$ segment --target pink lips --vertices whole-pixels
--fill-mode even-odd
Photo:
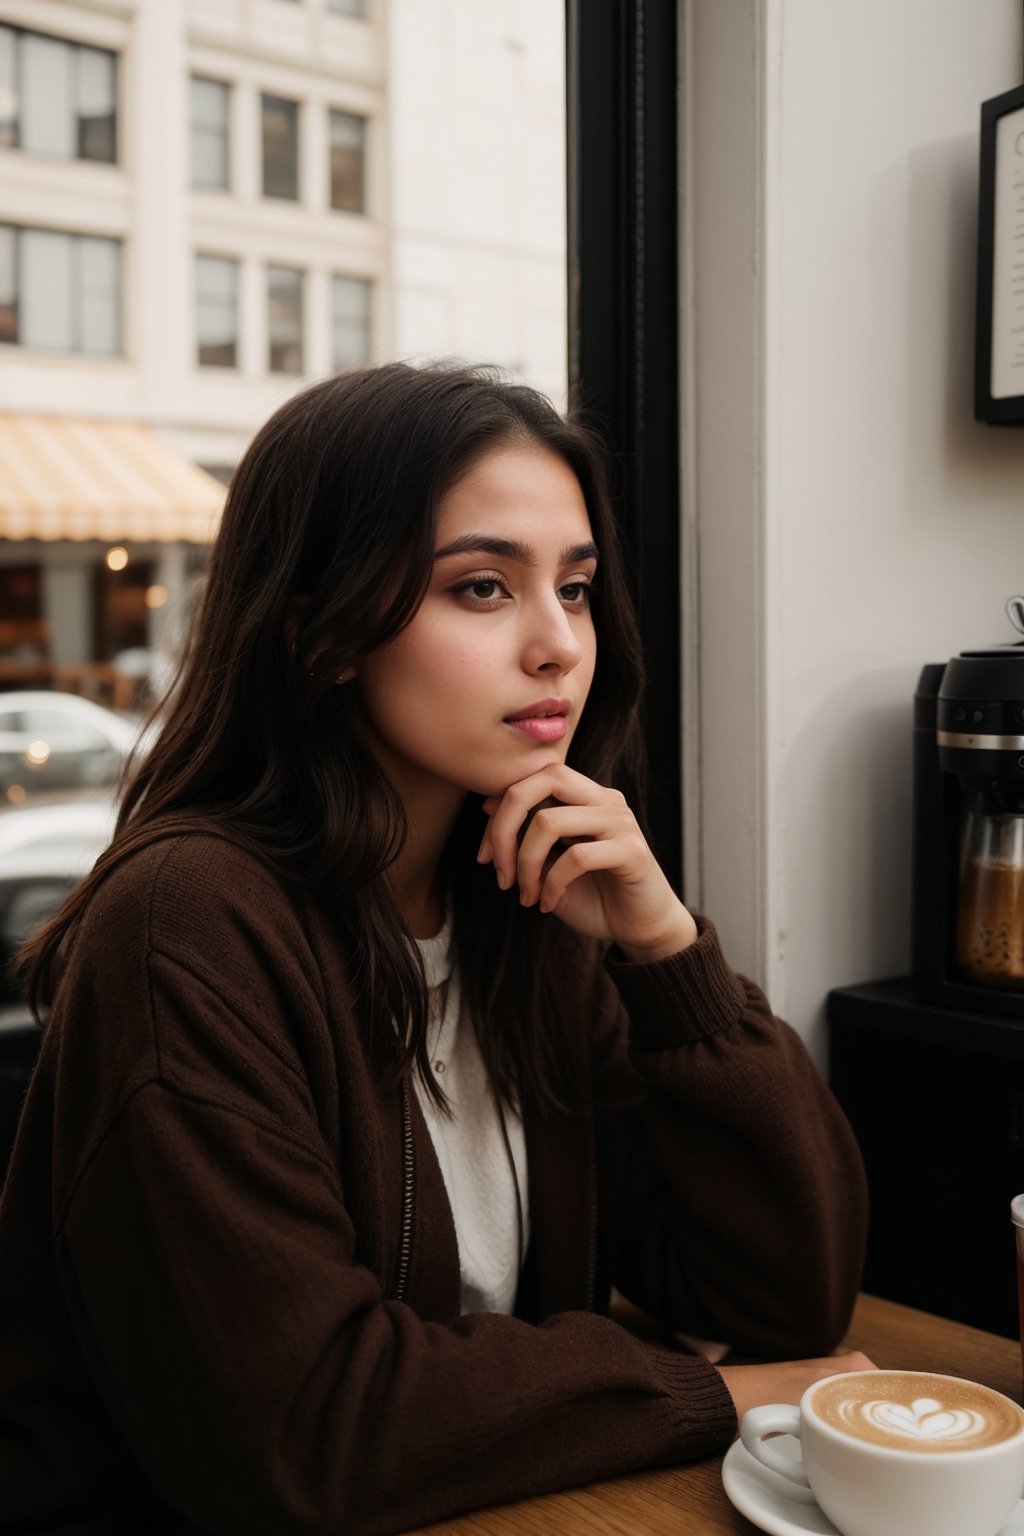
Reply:
[[[567,717],[571,707],[570,701],[563,698],[550,698],[541,700],[506,718],[505,723],[537,741],[547,743],[562,739],[567,731]]]

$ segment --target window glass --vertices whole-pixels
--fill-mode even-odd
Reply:
[[[19,230],[0,225],[0,341],[16,342],[33,348],[82,352],[103,357],[121,354],[121,246],[119,241],[44,230]]]
[[[16,147],[17,141],[18,100],[16,53],[16,35],[10,27],[0,26],[0,147]]]
[[[265,196],[293,200],[298,200],[299,190],[298,103],[269,95],[262,95],[263,191]]]
[[[30,347],[44,349],[74,350],[72,241],[68,235],[50,231],[24,230],[20,232],[19,289],[20,311],[19,341]]]
[[[366,0],[327,0],[327,9],[332,12],[360,19],[365,19],[367,15]]]
[[[192,185],[199,187],[228,189],[230,185],[229,152],[230,87],[224,83],[195,76],[191,81],[191,143]]]
[[[268,288],[269,370],[277,373],[300,374],[303,369],[302,328],[303,320],[303,274],[299,270],[271,265],[267,270]]]
[[[29,151],[70,157],[75,156],[74,108],[75,90],[72,49],[61,41],[30,33],[23,33],[20,38],[22,91],[20,133],[21,147]]]
[[[113,52],[0,25],[0,146],[21,148],[30,152],[111,163],[116,161],[117,56]]]
[[[237,367],[237,262],[230,259],[201,255],[196,257],[197,331],[197,360],[201,366]]]
[[[336,275],[332,281],[333,317],[333,365],[336,372],[364,364],[371,356],[371,316],[372,284],[364,279]]]
[[[0,226],[0,342],[14,343],[18,338],[17,273],[17,238],[15,229],[9,226]]]
[[[330,154],[330,192],[331,208],[359,212],[365,211],[366,120],[361,116],[332,109],[329,114]]]
[[[78,241],[79,253],[79,299],[80,332],[77,342],[79,350],[94,355],[118,355],[121,350],[120,327],[120,245],[114,240],[82,236]]]
[[[116,74],[114,53],[93,48],[81,47],[77,50],[77,155],[82,159],[112,163],[116,160]]]

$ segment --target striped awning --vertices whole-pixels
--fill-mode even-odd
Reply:
[[[11,414],[0,416],[0,539],[208,542],[214,538],[225,498],[224,486],[201,468],[177,455],[141,423]]]

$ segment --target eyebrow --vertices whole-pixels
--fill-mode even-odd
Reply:
[[[437,550],[434,557],[435,561],[458,555],[473,553],[484,553],[529,567],[538,564],[537,553],[532,547],[518,540],[510,540],[473,533],[463,535]],[[561,553],[559,563],[563,566],[599,557],[597,546],[592,542],[585,542],[565,548]]]

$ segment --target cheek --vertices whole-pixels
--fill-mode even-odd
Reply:
[[[380,725],[400,722],[394,718],[399,709],[407,721],[424,714],[434,714],[439,707],[457,708],[460,701],[468,701],[477,692],[487,692],[488,670],[486,648],[471,636],[459,635],[427,625],[409,627],[386,651],[364,663],[362,681],[365,704]]]

